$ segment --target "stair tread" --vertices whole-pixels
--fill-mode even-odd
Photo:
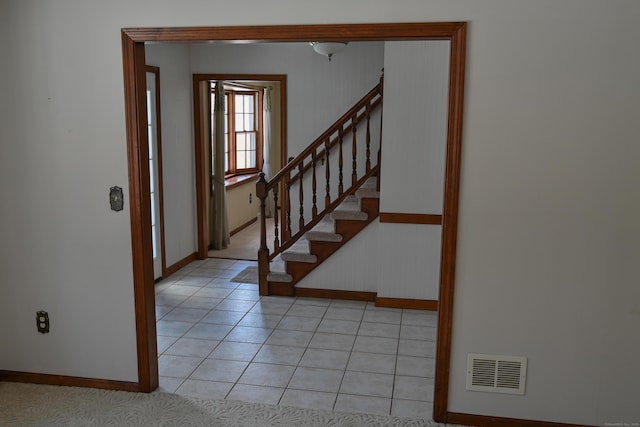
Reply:
[[[342,204],[337,207],[340,208],[340,206],[344,205],[348,207],[349,206],[352,204],[356,204],[356,206],[359,202],[359,199],[354,195],[349,195],[343,200]]]
[[[356,190],[355,194],[359,199],[364,198],[379,198],[380,194],[377,188],[377,177],[371,177],[357,190]]]
[[[305,238],[310,241],[320,241],[337,242],[341,242],[344,238],[339,234],[335,233],[335,226],[333,220],[327,217],[326,217],[315,226],[309,232],[305,233]]]
[[[304,237],[302,237],[288,249],[283,252],[280,256],[282,260],[287,261],[310,263],[316,263],[317,259],[316,255],[311,254],[309,250],[309,241]]]
[[[283,261],[280,255],[278,255],[270,262],[269,267],[270,273],[285,273],[286,275],[286,267],[284,259]]]
[[[360,188],[369,189],[376,189],[377,187],[377,177],[375,176],[371,176],[373,177],[368,178]]]
[[[337,211],[360,211],[360,209],[359,200],[353,196],[349,196],[347,199],[346,199],[339,205],[335,208],[334,212]],[[353,199],[348,198],[350,197]]]
[[[355,194],[359,199],[366,198],[374,198],[379,199],[380,197],[380,192],[375,189],[375,187],[373,188],[361,188],[357,190]]]
[[[308,263],[312,264],[317,262],[317,256],[309,253],[297,252],[287,252],[289,251],[283,253],[283,259],[288,262],[295,262]]]
[[[358,204],[347,203],[346,206],[341,205],[335,210],[330,214],[332,219],[337,220],[353,220],[364,221],[368,220],[368,215],[366,212],[362,212]]]
[[[269,272],[267,276],[267,280],[271,282],[279,282],[288,283],[293,281],[293,277],[289,274],[281,272]]]

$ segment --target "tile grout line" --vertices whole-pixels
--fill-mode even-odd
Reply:
[[[282,317],[278,322],[271,332],[260,345],[260,346],[254,355],[248,363],[246,368],[244,369],[242,374],[238,378],[229,391],[225,396],[225,401],[229,395],[238,384],[243,384],[238,382],[242,376],[253,362],[257,356],[264,347],[269,338],[271,337],[286,314],[288,312],[295,302],[290,305],[290,307],[285,312]],[[256,306],[259,301],[263,300],[261,296],[252,307],[252,308]],[[282,397],[281,395],[277,402],[279,402]],[[245,315],[249,313],[249,309]],[[261,313],[264,314],[269,314],[267,313]],[[238,323],[239,323],[242,319]]]
[[[336,397],[333,407],[333,411],[335,412],[335,406],[337,405],[338,399],[340,395],[340,391],[344,382],[344,379],[347,373],[348,366],[352,356],[354,350],[358,335],[366,310],[366,304],[363,310],[359,324],[355,334],[353,343],[349,352],[349,356],[343,372],[342,378],[338,387],[338,392],[337,390]]]
[[[187,380],[191,379],[191,375],[203,364],[205,360],[207,360],[209,355],[217,348],[238,324],[246,315],[249,311],[250,309],[254,307],[257,302],[257,300],[244,314],[229,331],[220,339],[218,343],[200,363],[184,378],[181,384],[177,387],[175,391],[177,392],[177,391]],[[195,327],[200,321],[214,310],[219,305],[224,301],[228,299],[228,296],[236,290],[238,285],[235,286],[230,292],[215,305],[209,310],[207,314],[203,316],[200,320],[193,322],[193,325],[188,329],[180,336],[177,338],[176,342],[180,339],[185,337],[185,335]],[[206,284],[200,287],[200,291],[201,290],[206,287]],[[174,309],[181,305],[182,303],[178,304],[180,305],[174,307]],[[165,314],[165,316],[170,313],[173,309],[171,311]],[[208,282],[206,283],[209,283],[214,280],[213,279]],[[161,353],[164,355],[166,350]],[[227,311],[225,310],[220,310],[223,311]],[[188,296],[187,299],[189,298]]]
[[[328,309],[328,305],[324,311],[323,315],[320,319],[312,332],[313,333],[302,354],[296,365],[292,375],[289,379],[284,389],[283,393],[278,402],[279,406],[286,392],[289,388],[289,385],[294,377],[296,372],[300,366],[300,363],[309,348],[309,346],[319,327],[325,314]],[[298,300],[296,296],[296,301],[292,304],[282,317],[281,321],[291,309]],[[303,316],[297,316],[300,317],[305,317]],[[294,390],[296,389],[291,389]]]
[[[266,338],[260,343],[258,349],[248,362],[236,381],[227,383],[231,385],[230,389],[225,395],[226,400],[234,387],[242,383],[238,382],[252,364],[257,363],[256,359],[260,351],[264,350],[267,345],[267,341],[271,338],[276,331],[288,331],[311,332],[311,337],[304,347],[302,354],[295,365],[289,365],[285,363],[279,363],[259,362],[264,364],[290,366],[294,368],[293,373],[283,388],[283,391],[276,404],[281,404],[285,394],[289,390],[296,390],[289,388],[297,369],[300,368],[304,358],[312,350],[316,349],[309,346],[318,333],[323,321],[328,320],[353,320],[351,319],[331,319],[326,316],[332,307],[337,309],[346,308],[351,309],[355,307],[345,307],[333,305],[334,300],[330,300],[328,304],[322,306],[324,310],[313,330],[308,331],[292,329],[278,329],[287,315],[292,316],[295,314],[290,314],[292,309],[300,300],[296,297],[294,301],[282,314],[278,313],[280,318]],[[217,340],[217,344],[210,350],[204,358],[191,372],[187,378],[169,377],[180,381],[175,391],[184,385],[184,384],[202,364],[223,342],[231,342],[225,340],[234,329],[238,327],[247,316],[256,306],[259,302],[263,301],[262,296],[249,307],[239,312],[243,315],[232,325],[228,325],[232,327],[221,339]],[[358,338],[367,314],[368,305],[364,305],[362,312],[359,317],[358,326],[353,337],[353,341],[348,352],[349,354],[342,372],[342,377],[334,399],[333,406],[334,412],[347,371],[355,350],[356,342]],[[228,297],[237,290],[241,289],[245,291],[250,291],[251,289],[240,288],[241,285],[235,285],[226,297],[221,299],[197,321],[190,321],[191,325],[188,329],[179,336],[173,337],[176,341],[167,347],[161,354],[166,356],[166,351],[174,345],[179,340],[184,338],[197,324],[206,323],[201,321],[221,304],[226,301],[235,300]],[[395,391],[396,379],[398,371],[398,360],[400,353],[400,343],[403,321],[404,323],[404,311],[401,311],[399,329],[396,341],[395,356],[394,354],[395,362],[393,374],[393,381],[391,390],[389,415],[393,412],[393,396]],[[169,313],[178,308],[194,295],[189,295],[182,301],[176,305],[172,305],[171,310],[159,317],[157,321],[163,320]],[[214,278],[205,284],[197,286],[200,291],[216,279]],[[370,319],[370,322],[396,324],[388,321],[383,321],[379,322],[374,319]],[[207,338],[192,338],[196,340],[209,341],[214,341]],[[364,353],[383,354],[372,350]],[[373,397],[363,393],[363,397]],[[271,313],[252,313],[258,315]],[[377,337],[377,335],[361,335],[366,336]],[[248,327],[258,327],[260,326],[249,325]],[[172,285],[178,282],[173,280]],[[197,307],[183,307],[186,308],[199,308]],[[347,351],[341,348],[340,351]],[[308,317],[306,316],[296,316],[299,317]],[[239,301],[245,301],[243,298]],[[167,289],[163,289],[160,293]],[[430,327],[432,325],[424,325]],[[376,370],[372,367],[372,371]],[[370,372],[374,374],[377,372]]]

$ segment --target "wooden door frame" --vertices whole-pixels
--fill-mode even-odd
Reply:
[[[155,303],[151,249],[149,186],[148,152],[145,106],[145,42],[232,42],[236,41],[257,42],[357,41],[450,40],[448,117],[441,262],[434,402],[433,415],[435,421],[447,422],[452,332],[458,213],[466,43],[467,22],[441,22],[437,23],[401,23],[211,27],[165,28],[130,28],[122,30],[122,36],[129,185],[134,292],[138,357],[138,384],[141,391],[151,392],[158,387],[158,368],[156,342]]]
[[[205,165],[208,160],[206,153],[206,140],[202,134],[201,117],[201,103],[199,85],[202,81],[215,80],[247,80],[279,83],[280,89],[280,125],[281,129],[280,152],[280,167],[286,164],[287,140],[287,76],[283,74],[226,74],[193,74],[193,94],[195,161],[196,203],[197,242],[198,246],[197,256],[200,260],[208,257],[209,243],[209,231],[206,199],[206,193],[209,186],[209,179]]]

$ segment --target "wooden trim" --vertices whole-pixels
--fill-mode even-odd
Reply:
[[[247,184],[252,183],[256,183],[259,176],[258,172],[247,174],[241,174],[225,178],[225,186],[226,190],[230,190],[237,187]]]
[[[253,224],[257,221],[257,217],[254,218],[238,227],[233,230],[230,231],[230,235],[232,236],[237,233],[248,227]]]
[[[324,298],[331,299],[347,300],[368,301],[375,301],[376,297],[376,292],[353,291],[343,290],[320,289],[310,288],[294,287],[295,296],[298,297]]]
[[[155,322],[149,322],[155,313],[153,292],[148,293],[146,288],[151,288],[152,278],[150,227],[148,219],[149,200],[139,187],[148,181],[148,167],[140,163],[140,153],[145,151],[146,136],[141,132],[139,116],[144,109],[139,96],[144,81],[136,77],[137,64],[144,64],[144,42],[151,41],[182,42],[199,42],[232,40],[297,42],[310,40],[327,41],[333,40],[342,41],[426,40],[431,39],[450,40],[449,99],[441,266],[439,320],[436,361],[434,408],[434,420],[446,423],[448,401],[455,270],[462,129],[467,22],[444,22],[440,23],[398,23],[269,26],[169,28],[130,28],[122,30],[124,79],[130,190],[130,207],[133,257],[133,272],[138,350],[139,382],[147,392],[157,387],[157,356],[155,346]]]
[[[376,297],[375,301],[375,305],[378,307],[401,308],[406,309],[418,309],[423,310],[438,311],[438,301],[434,300],[407,299],[399,298],[390,298]]]
[[[404,299],[398,298],[379,298],[375,292],[340,290],[294,287],[294,296],[299,297],[324,298],[328,299],[347,300],[368,301],[375,302],[375,306],[380,307],[431,310],[437,312],[438,302],[433,300]]]
[[[209,247],[209,231],[207,216],[206,193],[210,181],[203,163],[207,161],[205,140],[201,130],[201,114],[197,114],[201,109],[201,99],[199,87],[200,82],[212,80],[248,80],[278,82],[280,86],[280,98],[281,112],[280,116],[281,136],[281,167],[286,164],[287,141],[287,76],[280,74],[193,74],[194,144],[195,162],[196,204],[198,255],[201,260],[207,258]]]
[[[134,41],[122,31],[123,66],[124,80],[126,131],[127,141],[130,213],[135,316],[136,320],[136,336],[138,360],[138,379],[139,391],[150,392],[158,387],[158,366],[154,287],[150,214],[148,148],[146,114],[146,80],[144,43]]]
[[[588,427],[590,426],[579,424],[571,424],[520,419],[505,418],[489,416],[466,414],[460,413],[448,412],[447,415],[448,423],[467,425],[472,425],[478,427]]]
[[[83,387],[113,390],[136,392],[142,391],[139,383],[111,380],[89,378],[58,375],[12,371],[0,370],[0,381],[40,384],[50,385]]]
[[[235,41],[262,42],[296,42],[312,40],[323,41],[389,41],[439,39],[451,39],[462,26],[466,26],[466,22],[449,22],[411,23],[398,23],[331,24],[254,26],[187,27],[126,28],[122,31],[135,42],[155,41],[176,42]]]
[[[379,221],[382,223],[416,224],[442,225],[442,215],[434,214],[396,213],[386,212],[381,212]]]
[[[227,99],[227,125],[229,152],[229,170],[225,171],[228,175],[236,175],[259,174],[264,161],[263,114],[264,109],[263,98],[263,90],[256,87],[246,91],[224,88],[224,94]],[[256,167],[240,169],[236,168],[237,160],[237,137],[236,120],[235,115],[237,110],[235,97],[238,95],[244,96],[250,93],[254,98],[254,113],[257,109],[257,114],[254,114],[254,121],[255,130],[250,132],[255,134],[257,142],[256,146]],[[208,161],[212,161],[211,152]]]
[[[452,340],[457,234],[458,226],[458,206],[460,181],[464,88],[466,49],[466,34],[467,26],[464,22],[452,32],[450,42],[449,90],[448,111],[448,121],[445,174],[440,276],[438,322],[439,327],[437,337],[433,417],[436,422],[448,422],[447,417]]]
[[[167,272],[165,277],[164,275],[163,278],[165,278],[173,274],[192,262],[196,260],[198,254],[195,252],[191,254],[180,260],[167,268]]]

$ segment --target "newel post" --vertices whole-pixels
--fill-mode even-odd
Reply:
[[[266,210],[267,184],[264,173],[260,173],[259,178],[256,184],[256,194],[260,201],[260,247],[258,253],[258,266],[259,288],[259,294],[264,296],[269,294],[268,287],[267,277],[269,270],[269,250],[266,241]]]

